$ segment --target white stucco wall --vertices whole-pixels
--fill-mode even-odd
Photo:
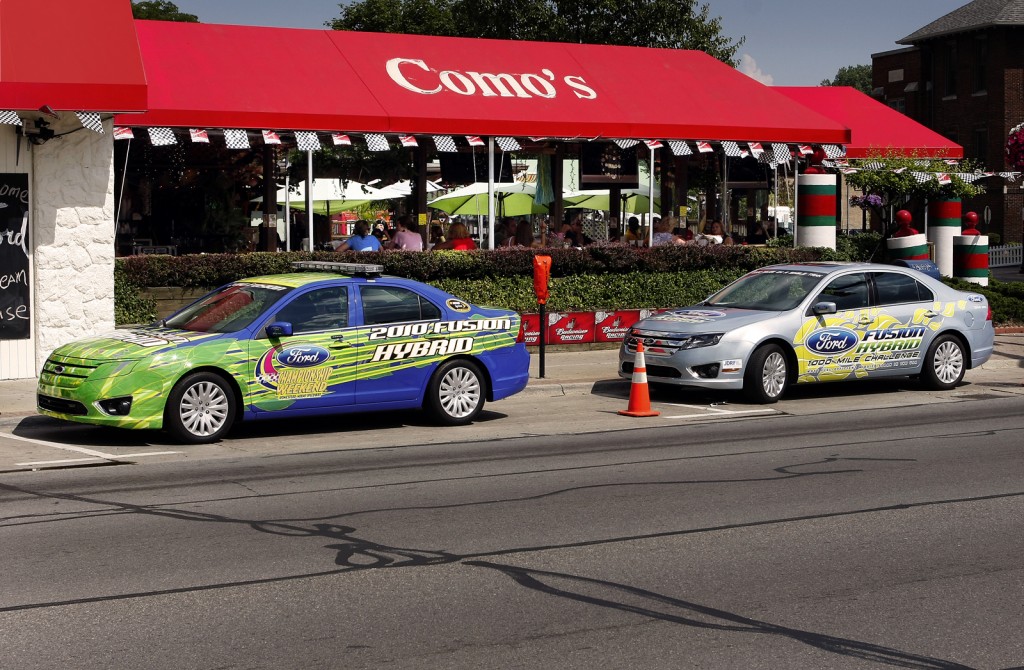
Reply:
[[[114,327],[114,286],[113,273],[115,249],[113,144],[112,122],[104,121],[105,134],[82,129],[32,148],[33,171],[31,185],[35,273],[34,300],[37,372],[55,347],[81,337],[111,331]],[[64,112],[62,120],[52,126],[60,134],[81,127],[74,114]]]

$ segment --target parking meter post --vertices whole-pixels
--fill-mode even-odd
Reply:
[[[534,291],[539,307],[539,378],[543,379],[545,375],[546,317],[546,304],[549,293],[549,288],[551,261],[551,257],[544,255],[535,255],[533,259],[534,281]]]

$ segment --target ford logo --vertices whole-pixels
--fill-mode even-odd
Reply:
[[[859,336],[855,331],[841,327],[835,327],[814,331],[807,339],[805,345],[810,352],[820,355],[831,355],[844,353],[856,347],[859,342]]]
[[[330,352],[326,349],[322,347],[313,345],[294,345],[283,349],[277,353],[275,359],[279,365],[287,367],[295,367],[302,368],[315,366],[325,362],[330,358]]]

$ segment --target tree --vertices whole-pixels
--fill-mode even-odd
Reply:
[[[176,5],[168,0],[145,0],[132,3],[133,18],[140,19],[157,20],[183,22],[191,22],[198,23],[200,19],[195,15],[181,12]]]
[[[832,80],[826,79],[822,80],[820,86],[848,86],[854,88],[867,95],[871,95],[872,87],[872,70],[871,65],[854,65],[841,67],[838,71],[836,75]]]
[[[708,6],[695,0],[651,0],[641,3],[625,3],[620,0],[356,0],[350,4],[341,6],[341,15],[326,24],[333,29],[378,32],[581,43],[702,50],[722,61],[734,66],[736,53],[744,38],[734,41],[722,34],[721,17],[710,17]]]

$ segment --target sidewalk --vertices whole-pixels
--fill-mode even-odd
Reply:
[[[614,383],[620,381],[617,375],[617,349],[547,352],[545,358],[545,379],[539,379],[539,354],[531,353],[530,382],[522,394],[551,396],[590,393],[598,382]],[[980,369],[968,372],[970,379],[980,383],[1000,370],[1004,379],[1007,371],[1017,369],[1021,373],[1014,379],[1024,385],[1024,333],[996,334],[995,351],[991,359]],[[35,379],[0,381],[0,420],[35,414]]]

